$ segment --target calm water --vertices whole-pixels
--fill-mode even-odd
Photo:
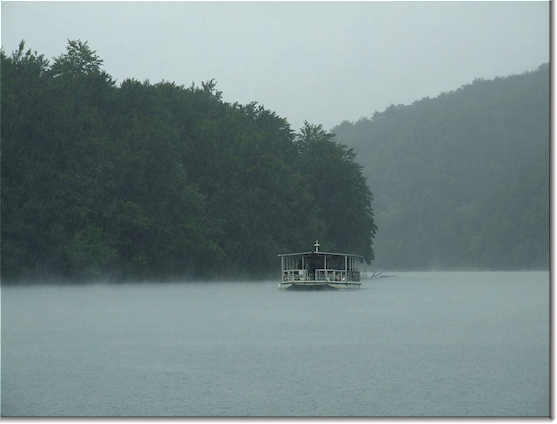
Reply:
[[[440,272],[436,273],[396,273],[396,277],[369,281],[361,290],[296,292],[277,290],[275,282],[162,284],[7,287],[2,289],[2,415],[132,415],[136,416],[197,415],[399,416],[418,415],[549,415],[549,274],[545,272]]]

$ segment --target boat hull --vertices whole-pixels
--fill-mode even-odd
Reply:
[[[288,281],[283,281],[278,284],[278,288],[289,289],[316,290],[323,289],[337,289],[356,288],[360,288],[361,282],[351,281]]]

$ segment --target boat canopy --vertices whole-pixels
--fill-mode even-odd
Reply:
[[[287,256],[308,255],[317,255],[338,256],[342,256],[355,257],[363,259],[363,256],[359,255],[346,253],[330,252],[326,252],[318,251],[320,252],[310,251],[306,251],[308,252],[288,253],[283,254],[279,254],[276,256],[283,257]]]
[[[364,256],[346,253],[330,252],[323,252],[319,251],[320,244],[318,240],[315,240],[314,245],[314,250],[312,251],[293,253],[278,254],[277,256],[281,257],[294,256],[316,255],[331,256],[338,256],[358,258],[362,261]]]

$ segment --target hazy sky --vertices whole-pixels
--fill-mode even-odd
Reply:
[[[157,82],[163,79],[187,85],[215,78],[226,100],[244,103],[255,101],[287,118],[295,130],[306,120],[330,128],[344,120],[354,120],[384,109],[391,104],[407,104],[423,97],[454,89],[478,77],[489,78],[531,70],[549,59],[549,2],[454,2],[274,3],[220,3],[98,2],[94,3],[2,2],[2,46],[9,54],[23,38],[28,46],[50,58],[63,53],[67,39],[86,39],[104,60],[104,69],[120,82],[127,77]]]

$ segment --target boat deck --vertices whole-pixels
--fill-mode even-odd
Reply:
[[[298,280],[294,281],[285,281],[279,282],[279,288],[302,289],[323,289],[330,288],[334,289],[343,288],[358,288],[361,286],[361,282],[351,281],[333,281],[311,280],[301,281]]]

